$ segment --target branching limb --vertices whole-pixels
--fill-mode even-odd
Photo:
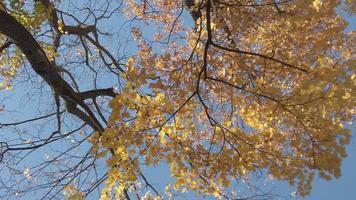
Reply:
[[[14,43],[10,42],[12,41],[6,40],[4,44],[0,46],[0,53],[2,53],[2,51],[9,47]]]
[[[91,90],[78,93],[78,96],[83,100],[99,97],[97,96],[106,96],[115,97],[116,95],[113,88],[106,88],[108,89],[103,89]]]

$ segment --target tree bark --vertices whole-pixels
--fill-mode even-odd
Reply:
[[[43,78],[48,85],[60,96],[65,100],[68,111],[81,119],[93,128],[94,130],[102,132],[103,128],[99,121],[96,118],[94,114],[88,106],[84,103],[83,99],[80,94],[76,93],[70,85],[62,78],[56,69],[55,63],[51,63],[48,59],[44,51],[29,31],[26,30],[24,26],[20,23],[13,17],[4,11],[0,10],[0,34],[2,34],[9,38],[11,42],[12,42],[21,49],[22,53],[24,54],[31,65],[34,71]],[[86,113],[81,110],[77,108],[77,105],[81,106]]]

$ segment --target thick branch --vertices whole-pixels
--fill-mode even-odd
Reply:
[[[69,97],[74,95],[75,93],[68,83],[62,79],[60,75],[57,72],[54,66],[52,66],[43,50],[37,42],[29,32],[25,29],[23,25],[16,21],[17,20],[5,12],[0,11],[0,33],[8,37],[14,43],[18,46],[25,55],[30,63],[35,72],[41,76],[57,93],[61,95],[65,95]]]
[[[83,35],[91,33],[89,32],[93,32],[96,30],[95,26],[91,25],[88,26],[84,25],[80,25],[74,26],[64,25],[62,28],[62,32],[68,34]],[[39,2],[43,5],[48,9],[51,9],[51,17],[49,20],[50,25],[52,26],[55,31],[59,32],[59,19],[56,10],[53,6],[49,0],[36,0],[34,1]]]
[[[96,31],[96,30],[95,26],[91,25],[87,26],[81,25],[74,26],[64,25],[63,28],[63,32],[66,34],[81,35],[85,35],[90,33]]]
[[[105,89],[101,89],[85,91],[77,94],[83,100],[88,99],[95,98],[99,96],[106,96],[115,97],[116,95],[116,94],[113,89],[114,88],[109,88]]]
[[[71,106],[67,108],[73,114],[80,118],[92,127],[95,131],[102,131],[103,129],[100,123],[90,109],[82,100],[73,89],[60,75],[56,69],[56,66],[49,61],[44,51],[37,42],[31,34],[25,29],[23,25],[18,22],[15,18],[3,11],[0,11],[0,33],[6,36],[15,44],[19,47],[26,57],[30,63],[34,71],[43,78],[48,85],[52,87],[56,94],[60,96],[65,100],[67,105]],[[87,117],[78,116],[77,105],[79,105],[85,110],[86,114],[83,112]]]

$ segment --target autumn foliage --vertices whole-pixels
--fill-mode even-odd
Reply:
[[[47,26],[63,38],[73,36],[93,43],[77,48],[82,52],[92,48],[96,50],[93,57],[103,66],[110,60],[112,68],[111,75],[118,80],[117,91],[108,105],[110,113],[104,116],[98,112],[92,115],[79,103],[86,112],[94,125],[88,124],[96,131],[85,140],[92,145],[91,153],[99,161],[105,161],[107,175],[100,193],[100,199],[130,198],[129,188],[140,182],[146,183],[152,191],[152,198],[168,199],[169,191],[180,192],[191,190],[201,195],[213,195],[218,198],[236,198],[231,191],[237,182],[258,172],[277,180],[284,180],[297,187],[297,194],[303,196],[308,195],[312,188],[311,184],[315,175],[327,180],[341,176],[340,165],[347,154],[345,149],[351,138],[349,123],[353,121],[355,112],[355,32],[345,31],[348,25],[344,18],[346,9],[352,15],[356,9],[354,1],[328,0],[265,0],[261,1],[247,0],[214,0],[178,1],[156,0],[147,1],[125,0],[119,5],[112,1],[109,6],[117,6],[127,20],[138,20],[130,25],[131,37],[136,48],[131,47],[133,53],[123,59],[124,65],[116,64],[106,49],[95,40],[100,31],[76,32],[60,16],[53,24],[53,13],[57,3],[45,5],[39,1],[28,11],[26,6],[15,6],[14,1],[4,1],[8,8],[24,14],[7,12],[35,36]],[[3,88],[11,88],[13,78],[18,75],[17,71],[24,65],[27,56],[15,45],[0,54],[0,62]],[[165,162],[169,167],[169,173],[175,179],[167,187],[167,191],[158,191],[143,177],[146,167],[153,167]],[[38,41],[46,53],[49,61],[64,62],[59,46],[54,46],[54,40]],[[83,198],[86,192],[70,185],[64,188],[68,197]],[[0,29],[0,44],[12,40]],[[103,131],[92,117],[102,118]]]

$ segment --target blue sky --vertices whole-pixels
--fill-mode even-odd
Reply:
[[[313,184],[312,194],[308,197],[304,198],[306,200],[354,200],[356,196],[355,182],[356,180],[356,173],[355,169],[356,165],[356,148],[355,129],[353,132],[354,136],[348,148],[348,157],[343,161],[342,166],[342,176],[338,179],[330,181],[320,180],[321,179],[316,179]]]

